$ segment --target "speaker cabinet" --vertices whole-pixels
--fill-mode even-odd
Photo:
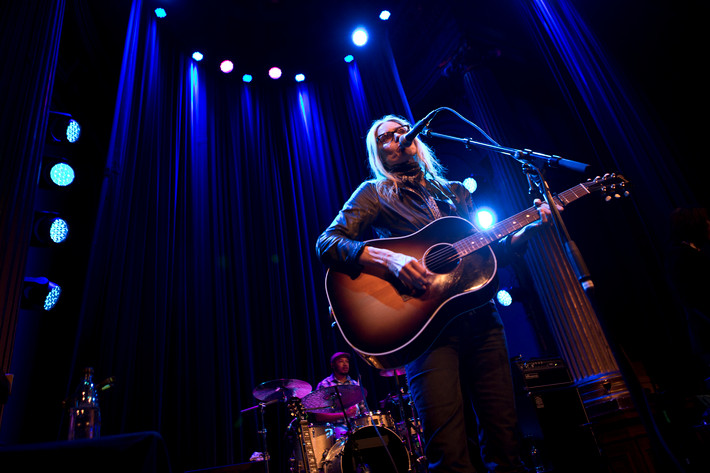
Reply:
[[[539,458],[537,462],[544,466],[544,471],[552,471],[561,473],[570,472],[583,472],[596,473],[605,471],[599,449],[592,428],[585,411],[577,388],[569,387],[544,389],[528,391],[527,398],[536,415],[542,435],[542,439],[536,447]]]
[[[559,360],[539,360],[534,363],[515,363],[514,376],[519,423],[525,462],[533,471],[563,473],[602,473],[607,471],[605,466],[593,431],[578,391],[572,384],[566,366]]]

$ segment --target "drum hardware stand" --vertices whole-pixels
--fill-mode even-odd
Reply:
[[[256,409],[260,410],[257,419],[257,433],[261,438],[263,450],[262,454],[265,467],[265,472],[269,473],[269,463],[270,457],[267,446],[267,431],[264,416],[265,406],[279,402],[282,399],[276,399],[266,402],[261,402],[255,406],[247,408],[241,411],[243,413]]]
[[[416,471],[426,471],[427,466],[426,457],[423,455],[415,457],[413,443],[412,445],[411,431],[414,430],[419,440],[419,444],[421,447],[421,434],[419,425],[415,425],[414,418],[415,418],[414,411],[411,419],[407,417],[404,408],[403,388],[400,383],[399,376],[395,370],[395,383],[397,390],[399,408],[401,419],[404,419],[404,426],[407,449],[414,462],[410,462],[410,473],[412,473]],[[416,463],[421,467],[425,467],[425,470],[420,470],[419,467],[415,467],[414,463]]]
[[[395,373],[395,382],[397,389],[399,403],[399,408],[401,419],[403,419],[405,423],[405,435],[408,449],[411,455],[413,451],[410,432],[410,424],[409,420],[406,415],[404,408],[404,404],[403,389],[400,384],[399,380],[399,376]]]
[[[353,455],[355,459],[357,468],[356,473],[370,473],[369,466],[364,462],[361,454],[357,446],[357,442],[353,442]],[[351,421],[348,415],[344,406],[340,392],[337,385],[335,385],[335,395],[337,398],[344,416],[346,422],[347,430],[350,434],[354,432]]]
[[[262,435],[263,454],[265,465],[265,472],[269,473],[269,464],[270,456],[268,452],[267,443],[267,431],[265,423],[264,414],[266,403],[262,402],[263,403],[259,403],[259,412],[260,424],[258,427],[257,433]]]
[[[418,415],[415,407],[412,402],[412,418],[406,420],[406,426],[409,427],[411,421],[411,428],[415,433],[419,447],[419,455],[414,459],[418,466],[415,471],[426,473],[428,470],[428,464],[427,457],[424,455],[422,438],[421,433],[421,426],[418,420]],[[414,456],[414,449],[412,446],[412,456]],[[410,430],[407,430],[407,434],[409,435]]]

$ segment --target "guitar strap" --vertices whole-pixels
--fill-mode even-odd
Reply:
[[[409,181],[409,190],[421,197],[429,209],[431,213],[434,220],[436,220],[442,217],[440,210],[433,197],[431,193],[427,190],[425,186],[416,181],[411,180],[413,181]]]
[[[442,217],[440,210],[436,202],[431,193],[426,187],[426,185],[422,185],[421,183],[417,182],[417,186],[421,191],[421,196],[425,202],[429,209],[435,221],[436,220]]]
[[[417,194],[423,199],[430,211],[434,220],[436,220],[442,217],[441,213],[432,195],[428,190],[421,182],[424,179],[422,170],[417,162],[410,162],[401,164],[394,166],[390,169],[397,177],[403,183],[411,190]]]
[[[424,199],[432,214],[435,220],[441,218],[441,214],[439,209],[434,199],[430,193],[426,189],[422,188],[425,193]]]

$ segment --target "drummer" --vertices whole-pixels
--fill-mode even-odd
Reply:
[[[346,352],[335,352],[330,359],[332,374],[320,381],[316,387],[316,391],[325,388],[333,386],[352,385],[360,385],[357,381],[353,379],[349,376],[350,364],[350,354]],[[314,413],[316,422],[339,424],[345,423],[345,419],[342,412],[334,412],[332,413]],[[353,418],[360,414],[365,412],[364,403],[360,403],[347,407],[346,412],[348,418]]]

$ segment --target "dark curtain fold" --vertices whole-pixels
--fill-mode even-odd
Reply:
[[[515,65],[516,76],[510,77],[509,58],[478,65],[464,75],[464,84],[473,119],[504,146],[532,148],[543,153],[559,152],[562,156],[591,164],[588,176],[557,169],[545,170],[553,192],[561,191],[579,182],[606,172],[619,172],[631,181],[631,198],[606,205],[593,197],[575,204],[561,215],[589,268],[592,280],[596,282],[600,316],[612,336],[633,359],[646,359],[658,380],[673,379],[673,365],[685,365],[676,327],[679,315],[664,274],[664,259],[668,246],[668,217],[675,206],[696,206],[703,191],[688,186],[663,130],[658,128],[640,93],[629,87],[572,1],[511,2],[509,22],[519,25],[526,62]],[[526,261],[546,314],[587,311],[586,298],[577,286],[575,274],[555,241],[544,238],[531,242]],[[509,213],[529,205],[530,197],[519,164],[491,153],[491,167],[496,179],[496,186]],[[572,345],[563,351],[569,352],[577,348],[573,340],[566,340],[563,332],[557,339]]]
[[[590,268],[590,275],[601,275],[597,293],[601,316],[613,337],[632,358],[646,360],[648,368],[662,384],[674,384],[673,378],[685,376],[675,366],[689,366],[683,347],[683,335],[678,332],[678,321],[682,319],[665,275],[665,263],[669,246],[669,215],[676,206],[696,206],[704,191],[689,187],[672,148],[667,141],[667,130],[659,128],[643,97],[626,83],[572,1],[539,1],[524,3],[525,16],[532,38],[545,61],[574,121],[584,132],[593,170],[597,172],[619,172],[631,181],[632,198],[617,206],[589,205],[580,209],[588,212],[584,217],[571,220],[576,227],[586,228],[578,238],[579,246]]]
[[[0,403],[0,412],[5,430],[10,426],[17,438],[28,440],[33,438],[36,428],[24,420],[23,410],[32,408],[26,381],[31,378],[31,373],[42,369],[43,358],[35,355],[37,333],[43,321],[39,316],[21,316],[21,301],[24,277],[48,277],[46,266],[28,264],[35,202],[48,122],[65,7],[65,1],[46,1],[16,2],[3,6],[0,24],[0,56],[3,66],[0,83],[1,134],[0,147],[0,377],[2,398],[7,396],[9,388],[4,373],[18,373],[21,381],[14,383],[13,394],[18,400],[12,413]],[[52,421],[58,418],[59,413],[55,411],[51,413]],[[4,432],[0,439],[7,439]]]
[[[0,348],[0,369],[9,372],[22,285],[33,217],[33,208],[48,120],[64,12],[65,2],[56,0],[7,5],[3,10],[1,27],[3,68],[0,101],[2,111],[2,148],[0,152],[0,180],[0,297]]]

